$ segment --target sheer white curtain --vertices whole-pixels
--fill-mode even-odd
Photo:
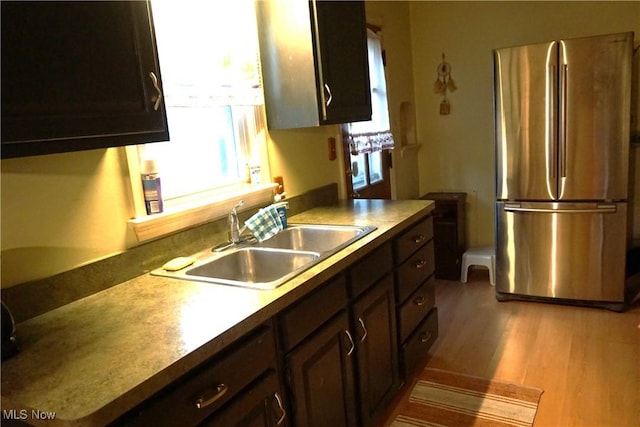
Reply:
[[[367,34],[368,56],[372,103],[372,120],[364,122],[353,122],[348,125],[348,140],[352,154],[370,153],[387,149],[392,149],[394,145],[393,137],[390,131],[386,83],[380,37],[374,32],[368,29]]]

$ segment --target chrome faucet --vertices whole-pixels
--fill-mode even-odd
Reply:
[[[240,242],[240,235],[241,233],[240,228],[240,224],[237,213],[238,208],[244,204],[243,200],[240,200],[232,209],[228,216],[228,220],[227,222],[229,230],[228,231],[229,242],[236,244]]]

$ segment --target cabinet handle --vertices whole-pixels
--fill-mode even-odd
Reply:
[[[324,87],[327,93],[328,97],[325,102],[326,107],[328,107],[332,101],[332,94],[329,86],[325,82]]]
[[[274,392],[274,397],[277,402],[279,408],[281,412],[281,414],[280,418],[276,421],[276,425],[279,426],[283,423],[286,417],[286,412],[284,408],[282,400],[278,392]]]
[[[420,235],[414,236],[413,239],[414,243],[418,244],[423,242],[426,240],[426,236],[425,236],[421,234]]]
[[[415,268],[420,269],[424,267],[427,263],[427,261],[423,259],[424,260],[419,260],[419,261],[415,263]]]
[[[368,335],[368,332],[364,323],[363,319],[360,317],[359,316],[358,321],[363,331],[363,335],[360,340],[360,344],[361,343],[365,340]]]
[[[163,94],[162,93],[161,89],[160,89],[158,80],[154,72],[150,72],[149,75],[152,81],[153,85],[156,90],[157,94],[153,107],[154,111],[156,111],[159,109]]]
[[[355,344],[353,339],[349,331],[347,330],[344,331],[347,336],[347,337],[349,340],[351,347],[347,353],[348,356],[352,356],[351,355],[355,349]]]
[[[413,303],[419,307],[422,306],[426,303],[426,299],[422,296],[418,296],[420,297],[416,297],[413,302],[415,302]]]
[[[195,402],[195,406],[199,409],[204,408],[212,404],[218,400],[225,395],[228,390],[228,386],[225,384],[219,384],[212,390],[207,390],[207,392],[213,391],[213,395],[209,397],[202,396],[198,398]]]
[[[429,341],[432,335],[430,332],[425,332],[420,335],[419,339],[421,343],[425,343]]]

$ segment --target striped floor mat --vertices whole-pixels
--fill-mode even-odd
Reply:
[[[411,392],[409,399],[401,404],[400,411],[390,427],[426,427],[449,426],[453,427],[472,426],[505,426],[532,427],[540,398],[543,391],[539,389],[508,383],[467,376],[441,370],[427,368],[422,373],[418,381]]]

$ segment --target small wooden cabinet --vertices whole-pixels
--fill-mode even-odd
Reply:
[[[411,226],[394,240],[394,251],[395,275],[397,291],[398,329],[400,348],[400,363],[403,377],[405,381],[425,359],[429,349],[438,335],[437,310],[435,306],[435,293],[434,282],[435,278],[433,216],[429,217]]]
[[[436,273],[436,278],[459,281],[461,276],[461,268],[462,256],[466,249],[465,216],[466,193],[434,192],[425,194],[422,199],[435,200],[434,220],[433,224]]]
[[[49,2],[21,1],[17,2],[2,2],[2,72],[2,158],[6,158],[72,151],[167,140],[168,134],[152,16],[149,1],[71,1]]]
[[[371,119],[371,103],[364,1],[324,1],[271,0],[256,2],[263,82],[268,128],[273,129],[299,128],[351,122]]]

